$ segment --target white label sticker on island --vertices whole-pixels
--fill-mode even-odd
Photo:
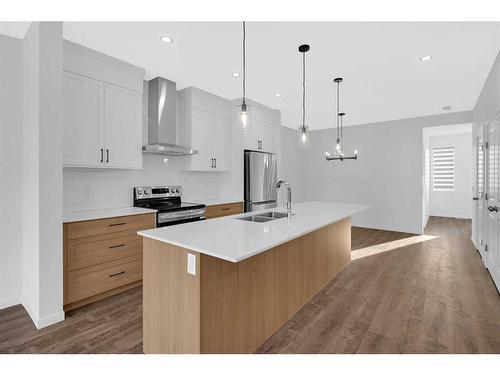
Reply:
[[[187,272],[192,275],[196,276],[196,255],[188,253],[187,256]]]

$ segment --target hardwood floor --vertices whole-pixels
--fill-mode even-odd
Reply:
[[[444,218],[431,218],[425,235],[421,236],[376,230],[352,228],[352,263],[257,350],[258,353],[500,353],[500,297],[470,240],[470,221]],[[139,287],[68,313],[65,321],[47,328],[37,331],[22,306],[16,306],[0,311],[0,353],[142,353],[142,291]]]

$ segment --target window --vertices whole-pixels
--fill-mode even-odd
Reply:
[[[433,176],[433,191],[454,191],[454,147],[434,147],[433,150],[432,160]]]

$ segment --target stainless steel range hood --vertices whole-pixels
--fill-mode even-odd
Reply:
[[[177,98],[176,83],[161,77],[158,77],[149,81],[148,112],[148,144],[143,147],[143,152],[177,156],[198,154],[198,152],[187,147],[181,146],[177,144],[177,131],[176,116]]]

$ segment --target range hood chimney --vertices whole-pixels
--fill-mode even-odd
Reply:
[[[177,98],[176,83],[161,77],[158,77],[149,81],[148,114],[148,144],[143,147],[143,152],[177,156],[197,154],[197,151],[176,144],[177,140],[176,116]]]

